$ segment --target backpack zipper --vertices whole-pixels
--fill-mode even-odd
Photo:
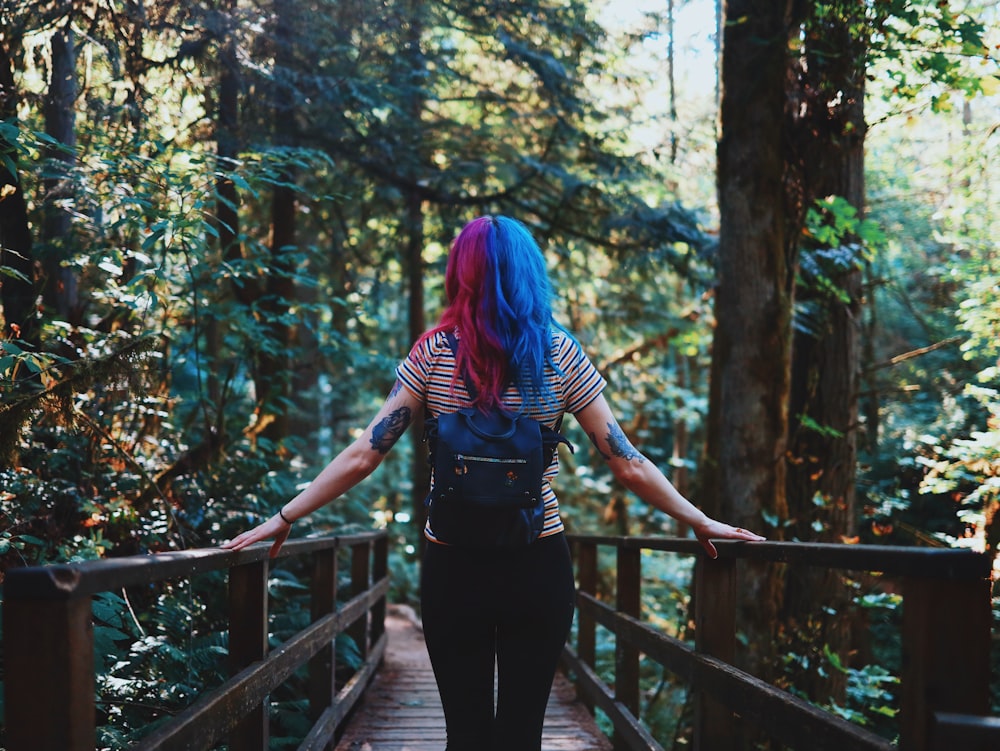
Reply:
[[[469,470],[466,466],[466,462],[474,462],[499,465],[514,466],[527,465],[529,460],[518,457],[488,457],[472,455],[458,454],[454,454],[454,473],[459,476],[466,474]],[[512,468],[506,472],[506,480],[504,484],[509,487],[518,479],[518,474]]]
[[[528,460],[523,458],[515,457],[486,457],[474,455],[455,454],[454,457],[457,462],[461,463],[467,460],[469,461],[478,462],[502,464],[527,464]]]

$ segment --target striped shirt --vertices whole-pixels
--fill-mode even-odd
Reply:
[[[552,335],[552,360],[556,367],[546,364],[545,377],[554,398],[543,404],[531,404],[523,413],[551,429],[557,429],[565,413],[575,414],[583,409],[602,393],[606,382],[575,340],[556,328]],[[450,413],[471,405],[472,400],[461,377],[455,379],[455,360],[444,333],[440,332],[415,346],[396,370],[396,375],[401,384],[424,404],[429,417]],[[552,461],[543,476],[542,498],[545,506],[545,521],[540,537],[556,534],[564,530],[559,512],[558,501],[550,483],[559,471],[558,451],[554,453]],[[503,401],[506,407],[516,413],[521,412],[523,401],[515,386],[511,385],[504,394]],[[436,541],[429,521],[424,532],[429,540]]]

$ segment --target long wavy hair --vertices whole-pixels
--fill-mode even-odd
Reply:
[[[438,325],[425,334],[425,338],[442,331],[459,331],[460,341],[457,354],[457,374],[466,373],[477,389],[476,405],[485,409],[502,403],[502,396],[509,383],[514,382],[526,405],[546,402],[551,395],[544,376],[546,363],[551,363],[551,331],[555,324],[551,310],[553,293],[542,252],[527,228],[519,221],[503,216],[485,216],[469,221],[452,243],[447,264],[445,283],[448,302]]]

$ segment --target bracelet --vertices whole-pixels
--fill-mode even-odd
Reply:
[[[283,508],[279,508],[278,512],[277,512],[279,516],[284,522],[290,526],[293,524],[293,521],[288,519],[283,512]]]

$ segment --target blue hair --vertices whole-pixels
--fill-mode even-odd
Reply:
[[[519,391],[526,402],[545,401],[549,396],[545,378],[545,365],[552,362],[551,350],[553,290],[547,272],[544,256],[532,235],[520,221],[500,215],[492,220],[495,228],[496,286],[496,330],[509,361],[511,372]]]
[[[476,218],[466,225],[452,244],[447,267],[445,284],[449,301],[439,324],[424,336],[459,328],[462,343],[458,355],[458,371],[466,371],[478,388],[477,405],[486,408],[500,402],[507,385],[512,379],[526,406],[549,403],[553,397],[545,377],[546,364],[552,365],[551,338],[553,327],[560,328],[552,318],[553,292],[542,251],[528,229],[521,222],[505,216]]]

